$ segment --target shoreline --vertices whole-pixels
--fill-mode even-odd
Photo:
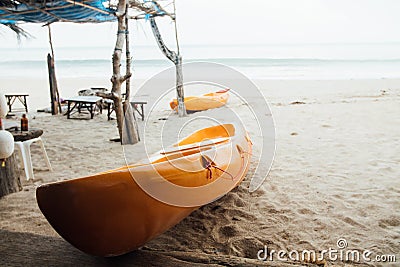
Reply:
[[[313,96],[327,93],[332,95],[338,93],[343,94],[347,94],[350,86],[357,87],[358,93],[367,92],[371,92],[393,88],[396,88],[400,81],[400,77],[398,78],[364,79],[323,79],[301,80],[279,79],[250,79],[264,94],[267,100],[286,95],[287,96],[293,95],[302,98],[301,94]],[[47,78],[27,78],[22,81],[18,78],[11,77],[11,78],[4,77],[1,81],[1,88],[3,93],[29,93],[28,106],[31,113],[39,109],[45,108],[50,106],[49,86]],[[111,83],[108,78],[87,78],[64,78],[57,80],[61,98],[76,96],[79,90],[95,87],[111,88]],[[134,79],[132,82],[132,94],[134,95],[148,79]],[[15,85],[21,83],[28,84],[29,89],[24,85],[19,88]],[[331,90],[330,92],[326,92],[326,90]],[[304,88],[307,85],[308,89]],[[276,90],[273,90],[274,86]]]

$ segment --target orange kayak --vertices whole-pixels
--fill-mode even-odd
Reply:
[[[224,124],[199,130],[176,144],[151,156],[148,162],[142,162],[86,177],[42,185],[37,188],[36,195],[39,208],[53,228],[66,240],[77,248],[89,254],[101,256],[116,256],[135,250],[175,225],[196,209],[219,198],[240,184],[247,172],[251,155],[251,142],[245,130],[234,124]]]
[[[229,89],[219,91],[210,93],[200,96],[189,96],[184,98],[185,106],[187,112],[191,112],[202,111],[210,109],[218,108],[225,105],[227,103],[229,96],[229,92],[228,94]],[[170,103],[170,108],[176,111],[178,103],[176,99],[173,99]]]

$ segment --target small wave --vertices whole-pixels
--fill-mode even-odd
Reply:
[[[218,63],[233,67],[252,78],[293,79],[328,79],[343,78],[348,79],[353,78],[357,79],[362,78],[396,78],[400,77],[400,59],[364,59],[360,60],[348,59],[329,59],[307,58],[236,58],[209,58],[187,59],[183,62],[188,62],[205,61]],[[62,59],[56,60],[55,64],[57,72],[60,77],[103,77],[112,74],[112,64],[111,59]],[[47,71],[47,65],[46,60],[26,60],[22,61],[0,61],[0,77],[18,76],[22,69],[32,77],[39,76],[44,76]],[[140,59],[132,61],[132,68],[135,72],[137,77],[147,78],[164,69],[174,65],[166,59]],[[124,59],[121,65],[125,65]]]

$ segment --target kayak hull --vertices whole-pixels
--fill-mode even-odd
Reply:
[[[185,105],[187,113],[202,111],[210,109],[218,108],[223,106],[228,102],[229,96],[228,90],[221,90],[221,91],[210,93],[200,96],[189,96],[184,98]],[[176,99],[173,99],[170,103],[170,108],[176,111],[178,104]]]
[[[225,125],[220,129],[227,128],[225,136],[219,133],[225,130],[216,130],[215,138],[225,137],[211,149],[205,148],[205,152],[199,153],[202,148],[198,145],[211,127],[204,129],[185,139],[175,146],[176,150],[171,150],[164,153],[158,153],[153,156],[151,163],[128,166],[87,177],[75,179],[43,185],[37,188],[36,195],[39,208],[52,226],[62,237],[77,248],[89,254],[100,256],[115,256],[127,253],[138,248],[178,223],[201,205],[196,205],[198,199],[191,203],[184,203],[179,206],[179,201],[189,199],[194,196],[188,189],[204,188],[206,193],[199,194],[200,200],[210,202],[220,197],[234,188],[241,182],[247,171],[250,159],[251,143],[246,133],[229,137],[230,126]],[[172,201],[160,199],[146,188],[154,188],[163,183],[153,174],[156,173],[171,186],[171,190],[162,190]],[[232,148],[230,160],[226,160],[228,148]],[[215,157],[207,156],[211,151],[216,152]],[[204,164],[209,159],[215,166]],[[178,149],[183,146],[187,147],[183,150]]]

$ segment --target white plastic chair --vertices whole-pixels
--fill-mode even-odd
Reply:
[[[37,137],[29,140],[23,141],[19,141],[15,142],[15,147],[19,148],[19,154],[23,164],[25,172],[26,178],[27,180],[32,179],[34,179],[33,169],[31,155],[30,147],[32,143],[37,142],[38,142],[42,150],[46,164],[49,170],[49,171],[53,171],[42,140],[41,137]]]

